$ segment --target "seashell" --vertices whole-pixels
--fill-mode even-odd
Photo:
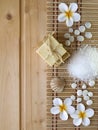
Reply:
[[[65,86],[65,82],[64,79],[59,78],[55,77],[57,78],[53,78],[50,83],[51,89],[55,92],[62,92]]]

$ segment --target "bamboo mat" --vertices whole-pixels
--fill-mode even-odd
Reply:
[[[52,106],[52,100],[56,97],[58,97],[64,99],[67,97],[71,96],[72,94],[76,94],[76,91],[78,90],[72,90],[70,86],[70,85],[73,81],[73,80],[69,75],[66,68],[67,62],[67,60],[65,66],[61,66],[58,68],[54,68],[47,67],[47,107],[47,130],[87,130],[98,130],[98,81],[96,81],[96,85],[95,88],[89,88],[88,90],[92,91],[94,93],[94,97],[92,99],[94,102],[92,106],[90,107],[93,108],[95,110],[95,114],[93,118],[91,118],[91,125],[87,127],[81,126],[79,127],[75,127],[72,123],[72,119],[69,118],[67,121],[64,121],[60,120],[59,116],[55,116],[50,113],[50,109]],[[86,40],[85,38],[84,42],[80,43],[76,41],[73,43],[72,43],[70,47],[66,47],[66,48],[70,53],[71,55],[79,46],[80,48],[81,44],[89,44],[89,45],[98,47],[98,0],[47,0],[47,32],[55,31],[55,38],[59,40],[58,41],[64,44],[65,40],[63,36],[64,34],[64,33],[68,32],[68,28],[65,25],[65,23],[58,23],[57,17],[59,13],[60,13],[58,9],[58,5],[60,2],[64,2],[68,4],[72,2],[77,2],[79,7],[78,11],[81,15],[81,19],[80,23],[74,23],[73,29],[74,28],[76,29],[80,24],[82,25],[86,22],[88,21],[92,23],[92,28],[88,30],[93,33],[93,38],[89,40]],[[57,77],[56,76],[65,78],[66,84],[66,86],[63,92],[61,93],[54,93],[51,89],[49,83],[50,85],[50,81],[53,77]],[[80,82],[78,86],[80,86],[81,82]],[[76,102],[74,102],[74,105],[76,105]]]

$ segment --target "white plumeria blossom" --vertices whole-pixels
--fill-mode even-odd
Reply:
[[[54,108],[53,106],[50,111],[51,111],[52,114],[57,115],[55,114],[60,114],[60,119],[63,120],[67,120],[68,118],[68,114],[73,114],[75,111],[75,109],[72,105],[71,107],[72,103],[72,100],[70,98],[66,98],[64,101],[64,104],[60,98],[55,98],[53,101]]]
[[[71,116],[73,119],[73,124],[76,126],[82,125],[81,124],[85,126],[89,126],[90,124],[90,119],[88,118],[92,118],[90,117],[94,116],[94,110],[90,108],[89,108],[85,110],[85,106],[81,103],[77,105],[77,109],[74,114],[71,115]]]
[[[68,4],[62,3],[59,4],[59,9],[62,13],[58,16],[58,20],[59,22],[63,22],[66,21],[66,25],[69,27],[71,27],[73,24],[73,22],[77,22],[80,21],[80,15],[81,14],[77,13],[76,12],[78,8],[78,5],[75,3],[70,3],[69,7],[66,5]]]

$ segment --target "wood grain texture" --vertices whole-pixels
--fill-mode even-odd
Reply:
[[[39,57],[35,52],[39,44],[39,41],[42,40],[46,32],[46,8],[45,3],[46,5],[46,0],[25,0],[25,3],[24,0],[23,0],[21,5],[22,11],[21,28],[22,32],[21,34],[22,38],[21,39],[22,43],[21,57],[21,65],[22,71],[21,75],[22,83],[21,81],[22,88],[21,90],[22,94],[21,98],[22,103],[21,110],[22,110],[21,117],[22,118],[21,127],[22,130],[40,130],[38,129],[46,130],[46,77],[45,70],[46,66],[45,64]]]
[[[7,1],[1,0],[0,3],[0,130],[19,130],[19,37],[20,31],[19,26],[19,0],[5,0]]]

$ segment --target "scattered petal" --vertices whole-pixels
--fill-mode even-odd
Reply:
[[[83,90],[83,96],[87,96],[88,92],[87,90]]]
[[[79,35],[80,33],[80,31],[79,30],[75,30],[74,33],[75,35]]]
[[[73,21],[75,22],[79,22],[80,20],[80,14],[76,13],[74,13],[73,16]]]
[[[74,42],[74,36],[70,36],[69,39],[70,42]]]
[[[71,12],[76,12],[78,8],[78,5],[75,3],[70,3],[69,10],[73,11]]]
[[[55,98],[53,101],[54,106],[57,106],[62,105],[62,100],[59,98]]]
[[[74,90],[77,86],[77,84],[76,83],[72,83],[71,86]]]
[[[88,92],[88,96],[91,97],[93,97],[93,92]]]
[[[67,115],[66,111],[64,111],[60,113],[60,119],[63,120],[67,120],[68,118],[68,113]]]
[[[77,37],[77,41],[81,42],[84,41],[84,37],[80,35],[78,36]]]
[[[89,126],[90,125],[90,121],[89,118],[84,118],[82,122],[83,125],[85,126]]]
[[[82,87],[82,89],[86,89],[87,88],[86,84],[83,84]]]
[[[85,26],[80,26],[79,29],[80,32],[85,32]]]
[[[68,40],[66,40],[65,44],[66,46],[70,46],[71,44],[72,43]]]
[[[64,36],[64,38],[69,38],[70,36],[70,34],[69,33],[65,33]]]
[[[89,84],[90,87],[93,87],[95,85],[95,81],[94,80],[90,80],[88,84]]]
[[[87,100],[85,101],[89,100],[89,96],[84,96],[84,100]]]
[[[72,94],[70,98],[74,101],[76,97],[73,95]]]
[[[69,32],[72,33],[73,33],[73,28],[69,28]]]
[[[93,101],[91,100],[87,100],[86,104],[89,106],[93,104]]]
[[[91,117],[94,116],[94,110],[89,108],[89,109],[86,110],[86,113],[87,117]]]
[[[92,38],[92,33],[90,32],[85,32],[85,37],[89,39]]]
[[[65,15],[66,14],[62,13],[58,15],[58,21],[60,22],[64,22],[66,19]]]
[[[82,98],[77,98],[77,102],[79,103],[82,102]]]
[[[82,96],[83,93],[82,90],[78,90],[77,93],[78,96]]]
[[[52,107],[50,111],[51,113],[55,115],[60,113],[59,107]]]
[[[68,11],[68,6],[64,3],[60,3],[59,6],[59,10],[62,12]]]
[[[89,29],[91,28],[91,23],[90,22],[86,22],[85,25],[86,28]]]

